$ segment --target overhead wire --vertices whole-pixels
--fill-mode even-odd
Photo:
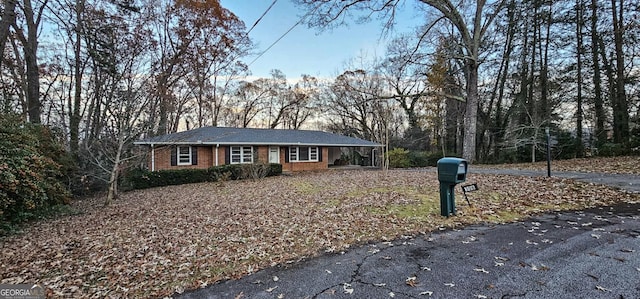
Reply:
[[[246,33],[247,36],[257,25],[270,10],[275,4],[277,1],[278,0],[274,0],[271,4],[260,17],[256,20],[252,26]]]
[[[302,23],[308,16],[314,13],[320,7],[322,3],[319,3],[314,9],[303,16],[293,25],[284,33],[254,59],[246,66],[250,66],[261,57],[274,46],[296,27]]]

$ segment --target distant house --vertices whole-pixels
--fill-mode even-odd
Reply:
[[[326,169],[337,159],[341,157],[341,148],[375,148],[383,145],[369,141],[321,131],[240,128],[218,127],[203,127],[191,130],[139,140],[135,144],[149,146],[149,157],[148,162],[150,171],[185,168],[205,168],[228,164],[261,163],[282,163],[284,171],[298,171]]]

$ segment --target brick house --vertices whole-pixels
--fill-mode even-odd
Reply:
[[[283,171],[295,172],[299,171],[327,169],[335,160],[341,158],[342,148],[367,148],[372,149],[383,145],[361,139],[320,131],[215,127],[203,127],[191,130],[144,139],[133,144],[149,146],[148,167],[151,171],[184,168],[205,168],[228,164],[259,163],[278,163],[283,165]]]

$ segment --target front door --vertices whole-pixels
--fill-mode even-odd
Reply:
[[[280,163],[280,148],[278,147],[269,147],[269,163]]]

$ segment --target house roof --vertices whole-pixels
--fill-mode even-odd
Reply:
[[[296,145],[319,146],[354,147],[378,147],[383,145],[365,140],[321,131],[301,130],[267,129],[245,128],[215,127],[202,127],[196,129],[164,135],[145,139],[134,142],[134,144],[143,145],[193,144],[214,145]]]

